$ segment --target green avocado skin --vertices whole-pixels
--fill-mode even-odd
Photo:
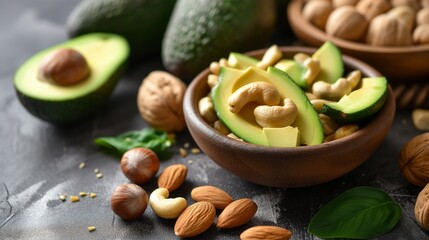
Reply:
[[[110,96],[126,67],[126,62],[124,62],[106,82],[102,87],[82,97],[61,101],[52,101],[37,99],[33,98],[22,93],[15,87],[15,90],[19,100],[24,107],[34,116],[47,122],[57,125],[70,125],[91,117],[96,114]],[[67,108],[67,112],[63,110]]]
[[[263,47],[271,37],[275,26],[276,18],[275,0],[178,0],[169,23],[163,40],[162,51],[162,60],[165,68],[177,75],[185,79],[192,78],[201,71],[209,66],[212,61],[218,61],[220,58],[228,56],[229,52],[242,52]]]
[[[72,11],[68,17],[67,22],[67,27],[69,35],[73,37],[87,33],[98,32],[112,33],[120,35],[127,39],[131,48],[131,57],[134,59],[140,59],[153,56],[160,55],[162,39],[170,17],[174,7],[176,0],[82,0]]]

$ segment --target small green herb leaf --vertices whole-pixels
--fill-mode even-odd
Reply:
[[[402,209],[395,201],[382,191],[371,187],[356,187],[343,193],[328,203],[313,216],[308,227],[308,232],[313,234],[321,238],[343,238],[366,239],[383,235],[393,229],[400,219],[402,214]]]
[[[147,128],[140,131],[133,131],[127,132],[115,137],[102,137],[95,139],[95,144],[101,147],[118,155],[122,155],[127,151],[134,148],[142,147],[150,149],[158,154],[165,154],[166,150],[172,145],[172,139],[170,139],[167,133],[163,131],[150,128]]]

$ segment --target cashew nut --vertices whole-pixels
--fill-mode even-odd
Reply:
[[[208,76],[207,83],[211,89],[212,88],[218,83],[218,76],[214,74],[211,74]]]
[[[331,84],[328,83],[323,81],[318,81],[312,85],[312,92],[316,97],[320,98],[334,101],[338,101],[340,99],[345,95],[349,94],[352,90],[351,86],[348,81],[344,78],[339,78],[335,83]]]
[[[333,137],[334,139],[335,140],[346,137],[347,136],[352,134],[353,133],[358,131],[359,130],[359,126],[356,124],[348,124],[350,125],[345,125],[341,127],[336,130]]]
[[[244,141],[244,140],[240,138],[233,133],[230,133],[226,136],[232,139],[238,140],[239,141]]]
[[[215,122],[218,119],[213,107],[213,105],[210,97],[207,96],[200,99],[198,104],[198,108],[201,115],[206,122],[210,124]]]
[[[213,123],[213,128],[220,132],[220,133],[224,135],[228,135],[230,132],[228,128],[219,120],[218,120]]]
[[[319,117],[322,124],[323,128],[324,135],[329,135],[334,133],[339,127],[339,126],[333,119],[328,116],[323,114],[319,114]]]
[[[319,73],[320,71],[320,62],[316,59],[315,59],[304,53],[299,53],[294,55],[294,60],[302,64],[306,69],[306,70],[303,77],[308,87],[312,84]]]
[[[312,99],[314,100],[310,100],[311,104],[312,104],[316,111],[316,112],[320,113],[322,108],[324,104],[328,103],[332,103],[333,102],[328,100],[322,99]]]
[[[257,67],[265,70],[270,66],[274,65],[276,62],[280,60],[282,56],[282,52],[280,50],[277,45],[274,45],[269,48],[268,48],[263,57],[261,61],[257,63]]]
[[[294,102],[288,98],[284,98],[284,106],[271,106],[263,105],[257,106],[254,110],[254,114],[256,122],[262,127],[266,127],[277,128],[289,126],[296,120],[298,114],[298,110]]]
[[[155,214],[161,218],[172,219],[179,217],[182,212],[184,211],[187,206],[187,200],[181,197],[173,198],[168,198],[170,192],[165,188],[158,188],[152,192],[149,198],[149,203]]]
[[[247,103],[252,102],[256,102],[260,104],[271,105],[278,105],[281,99],[280,95],[276,88],[273,85],[266,82],[252,82],[241,87],[232,94],[231,95],[228,100],[229,107],[229,111],[233,113],[238,113]]]
[[[354,71],[350,72],[346,78],[342,78],[338,79],[335,83],[331,84],[321,81],[314,83],[312,87],[312,92],[316,97],[329,100],[337,101],[343,97],[344,95],[348,95],[352,91],[359,85],[362,75],[358,69]]]
[[[352,90],[354,90],[359,84],[362,77],[361,71],[360,70],[356,70],[349,73],[346,79],[349,83],[351,87]]]

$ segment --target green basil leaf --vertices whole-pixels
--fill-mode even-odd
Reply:
[[[313,216],[308,227],[308,232],[313,234],[321,238],[342,238],[365,239],[372,238],[383,235],[393,229],[400,219],[402,214],[402,208],[388,195],[382,191],[375,188],[365,187],[358,187],[348,190],[329,202]]]
[[[150,149],[158,154],[165,154],[166,150],[172,145],[172,141],[169,137],[167,133],[163,131],[150,128],[147,128],[140,131],[132,131],[121,134],[116,137],[102,137],[95,139],[95,144],[117,155],[122,155],[127,151],[134,148],[142,147]]]

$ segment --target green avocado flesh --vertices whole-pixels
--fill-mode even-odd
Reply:
[[[129,56],[129,47],[127,41],[123,38],[117,35],[100,33],[95,33],[81,36],[41,51],[33,56],[22,65],[16,72],[14,79],[14,87],[22,104],[34,115],[46,121],[54,123],[71,123],[86,117],[91,114],[101,106],[110,95]],[[90,75],[83,81],[73,85],[67,86],[62,86],[38,79],[38,71],[41,60],[48,54],[59,48],[71,48],[79,52],[85,57],[90,69]]]
[[[332,43],[328,41],[323,44],[313,55],[312,57],[320,61],[320,71],[314,82],[319,81],[324,81],[330,83],[335,83],[338,79],[342,77],[344,72],[344,64],[342,60],[342,56],[340,50]]]
[[[303,78],[304,74],[306,70],[305,67],[301,64],[293,60],[289,59],[284,59],[280,61],[273,67],[275,67],[287,73],[301,88],[305,89],[308,87],[307,84]]]
[[[248,67],[256,66],[259,61],[259,60],[241,53],[240,53],[233,52],[229,54],[228,61],[228,66],[232,67],[233,68],[243,70],[247,68]]]
[[[332,103],[324,104],[321,111],[322,113],[331,117],[337,122],[341,124],[358,123],[371,117],[381,109],[387,97],[388,84],[386,78],[382,77],[376,77],[372,78],[363,78],[362,83],[360,88],[343,97],[337,103]]]
[[[298,128],[300,134],[295,130],[292,135],[284,135],[285,138],[290,137],[295,139],[300,138],[300,145],[314,145],[322,143],[324,137],[321,123],[317,113],[303,91],[300,88],[286,73],[278,69],[271,67],[266,71],[256,68],[250,67],[245,70],[239,70],[231,68],[222,67],[219,77],[219,81],[212,91],[211,95],[214,108],[218,116],[222,121],[233,133],[247,142],[267,146],[275,146],[282,145],[281,141],[277,139],[267,140],[271,136],[278,138],[278,134],[273,133],[271,129],[268,132],[258,125],[253,115],[253,111],[255,104],[249,103],[237,114],[230,112],[228,108],[228,99],[231,94],[244,85],[254,82],[263,81],[274,85],[279,92],[282,98],[290,98],[296,105],[298,109],[298,116],[292,126]],[[283,141],[288,145],[293,145],[293,139],[290,141]],[[285,132],[291,132],[291,129],[284,129]]]
[[[329,42],[325,42],[313,55],[312,57],[319,60],[320,66],[320,71],[314,82],[319,81],[325,81],[331,83],[335,82],[342,77],[344,71],[344,67],[342,59],[340,50],[336,46]],[[277,63],[274,67],[275,67],[289,74],[289,75],[301,88],[305,90],[309,88],[307,83],[304,78],[307,71],[307,68],[301,63],[291,59],[283,59]]]

